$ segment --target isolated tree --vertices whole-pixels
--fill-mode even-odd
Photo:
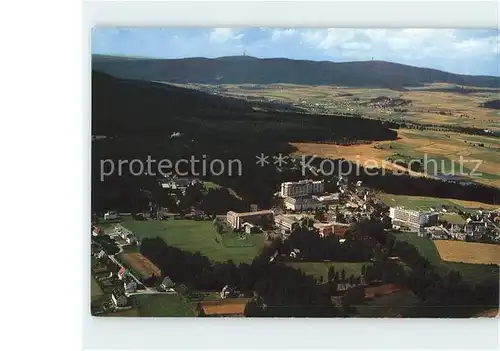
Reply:
[[[330,281],[334,279],[335,277],[335,269],[332,265],[332,267],[329,267],[328,272],[328,281]]]
[[[389,216],[385,215],[382,219],[382,222],[385,229],[391,229],[392,227],[392,220]]]
[[[361,274],[364,276],[366,273],[366,267],[364,264],[361,268]]]
[[[341,280],[343,283],[346,279],[346,274],[345,269],[342,269],[341,274]]]

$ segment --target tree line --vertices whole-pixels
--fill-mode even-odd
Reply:
[[[198,252],[194,253],[189,253],[168,245],[162,238],[147,238],[142,241],[140,251],[161,269],[163,275],[171,277],[173,281],[184,284],[191,290],[204,291],[220,291],[224,285],[237,286],[242,292],[254,292],[257,296],[247,308],[247,315],[251,316],[314,317],[329,317],[336,316],[338,312],[331,302],[328,296],[321,291],[312,277],[306,275],[290,267],[268,263],[270,258],[276,251],[281,244],[278,240],[263,249],[260,255],[255,258],[250,264],[242,263],[237,265],[230,260],[222,263],[217,262],[213,263],[209,259]]]

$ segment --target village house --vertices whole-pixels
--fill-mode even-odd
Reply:
[[[129,233],[130,234],[126,235],[125,240],[128,244],[132,244],[137,243],[137,239],[136,238],[133,234]]]
[[[131,293],[137,291],[137,283],[134,281],[130,281],[128,282],[124,282],[124,287],[125,293]]]
[[[127,271],[125,267],[121,267],[117,274],[117,276],[119,280],[123,280],[127,274]]]
[[[283,233],[288,233],[292,232],[295,228],[299,226],[299,222],[296,218],[289,216],[282,215],[278,215],[274,217],[276,227],[280,229]]]
[[[127,304],[127,298],[125,295],[123,290],[119,288],[115,288],[112,292],[111,297],[113,304],[117,307],[125,307]]]
[[[313,224],[313,226],[317,229],[319,234],[321,237],[325,237],[329,235],[333,235],[337,236],[342,237],[350,226],[349,224],[340,223],[336,222],[332,222],[324,223],[318,222]]]
[[[93,226],[92,229],[92,235],[95,236],[104,235],[105,233],[103,229],[97,226]]]
[[[165,277],[160,285],[160,288],[166,291],[175,291],[174,289],[175,287],[175,283],[170,279],[172,278],[168,277],[169,276]]]
[[[465,232],[467,236],[470,236],[476,239],[480,238],[480,237],[486,233],[487,229],[487,223],[482,221],[479,221],[467,220],[465,227]]]
[[[247,234],[252,234],[260,232],[260,228],[258,226],[248,222],[244,222],[246,223],[243,223],[242,227]]]
[[[105,254],[104,250],[101,250],[96,254],[93,256],[97,258],[97,259],[101,259],[105,257],[106,256],[106,252]]]

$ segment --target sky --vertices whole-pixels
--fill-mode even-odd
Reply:
[[[459,74],[488,75],[500,76],[500,30],[474,29],[398,29],[298,28],[127,28],[101,27],[93,29],[91,49],[93,54],[121,55],[161,58],[206,57],[210,58],[244,54],[260,58],[282,57],[286,58],[337,62],[354,61],[381,60],[437,69]]]

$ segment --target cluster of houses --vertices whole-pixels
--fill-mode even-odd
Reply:
[[[232,211],[227,212],[226,221],[232,229],[244,231],[248,234],[261,231],[263,223],[272,223],[275,230],[283,235],[287,235],[300,225],[301,221],[304,217],[313,218],[314,226],[321,237],[331,235],[342,236],[352,223],[364,217],[369,217],[371,213],[366,205],[367,196],[359,181],[356,190],[351,194],[346,188],[341,188],[344,194],[336,193],[325,193],[324,189],[325,185],[324,180],[315,181],[307,179],[295,182],[285,182],[281,184],[279,195],[283,200],[283,212],[279,210],[263,210],[240,213]],[[324,218],[316,218],[312,213],[321,209]],[[344,180],[339,181],[338,185],[343,185],[348,181]],[[349,201],[344,200],[348,197]]]
[[[416,232],[421,236],[426,236],[438,240],[448,239],[474,241],[484,241],[500,243],[500,209],[492,211],[486,211],[480,210],[473,214],[464,214],[461,217],[458,213],[449,212],[444,208],[439,211],[432,209],[429,211],[422,211],[412,210],[401,207],[391,207],[389,212],[392,220],[392,224],[395,229],[404,229]],[[451,223],[439,217],[443,214],[455,216],[460,220]]]
[[[470,215],[465,219],[465,223],[463,225],[459,224],[455,224],[451,225],[451,229],[449,231],[451,237],[459,240],[478,241],[486,241],[500,244],[500,208],[493,211],[478,211],[474,214]]]

